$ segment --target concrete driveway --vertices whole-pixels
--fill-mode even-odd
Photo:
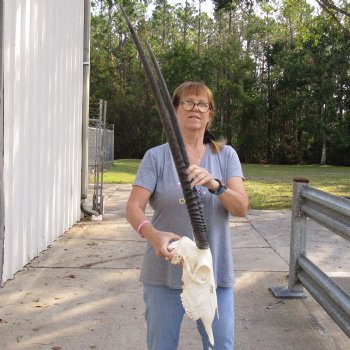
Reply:
[[[0,290],[0,349],[9,350],[39,349],[68,350],[98,349],[105,350],[146,350],[145,337],[146,333],[142,295],[142,287],[138,279],[145,244],[130,227],[124,217],[124,209],[130,190],[130,185],[105,185],[104,189],[105,199],[105,214],[102,221],[82,221],[75,225],[21,271]],[[288,271],[290,226],[290,211],[250,211],[246,219],[231,218],[232,248],[234,256],[236,277],[235,299],[236,311],[236,350],[350,350],[350,340],[314,300],[311,296],[301,300],[283,300],[274,298],[269,289],[271,285],[286,283]],[[311,222],[308,226],[308,256],[346,290],[350,292],[350,243]],[[179,350],[201,349],[201,342],[197,333],[195,323],[185,318],[181,334]],[[146,212],[151,215],[149,207]]]

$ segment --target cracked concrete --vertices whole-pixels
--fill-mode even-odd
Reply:
[[[121,349],[140,350],[145,349],[145,326],[142,287],[138,280],[145,242],[138,237],[125,220],[124,209],[130,190],[130,185],[104,185],[105,209],[103,221],[82,221],[75,225],[29,264],[0,290],[0,329],[1,349],[8,350],[62,349],[66,350],[99,349],[104,350]],[[246,219],[231,217],[232,241],[236,278],[235,295],[236,315],[236,350],[350,350],[350,340],[310,295],[304,300],[283,300],[274,298],[268,288],[272,285],[279,285],[287,282],[289,254],[290,211],[250,211]],[[349,253],[350,243],[309,221],[307,236],[307,249],[309,258],[337,281],[346,291],[350,292],[350,264]],[[195,323],[185,318],[182,326],[179,350],[201,349],[201,342],[197,333]],[[147,216],[152,214],[151,208],[147,208]]]

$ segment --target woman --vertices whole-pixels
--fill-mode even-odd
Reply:
[[[248,209],[248,200],[243,183],[243,176],[239,159],[232,147],[213,141],[209,130],[214,114],[214,102],[212,93],[205,84],[197,82],[185,82],[176,89],[173,96],[173,103],[189,161],[188,176],[197,190],[198,199],[204,218],[213,259],[214,272],[217,288],[219,318],[215,317],[212,325],[215,342],[215,349],[232,350],[234,346],[233,285],[234,281],[229,226],[229,213],[238,216],[244,216]],[[181,279],[182,268],[169,262],[173,255],[167,248],[170,242],[178,239],[185,235],[192,238],[192,228],[172,155],[168,144],[163,144],[147,151],[140,165],[126,208],[127,219],[137,232],[148,241],[147,249],[144,258],[140,279],[144,287],[144,299],[146,307],[147,335],[148,350],[173,350],[177,349],[181,324],[184,313],[180,297],[182,285]],[[209,349],[208,337],[201,322],[197,320],[197,326],[203,340],[203,349]],[[145,217],[145,209],[148,201],[155,212],[151,222]]]

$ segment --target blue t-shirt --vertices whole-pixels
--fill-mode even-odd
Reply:
[[[154,211],[152,223],[158,230],[172,232],[181,236],[187,236],[193,239],[192,227],[174,161],[168,144],[163,144],[147,151],[140,165],[133,185],[145,188],[151,192],[149,204]],[[210,193],[205,186],[197,186],[198,201],[202,211],[207,231],[209,243],[213,259],[214,276],[218,287],[232,287],[234,283],[234,276],[229,225],[229,214],[216,195]],[[140,280],[143,284],[154,285],[161,285],[178,289],[182,288],[182,266],[174,265],[162,258],[156,256],[151,245],[147,245],[140,276]],[[206,149],[200,165],[211,173],[213,177],[219,179],[225,184],[230,177],[243,177],[241,166],[237,153],[231,146],[226,146],[218,153],[213,153],[209,145],[206,145]]]

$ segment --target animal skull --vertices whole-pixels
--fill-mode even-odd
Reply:
[[[170,251],[174,251],[175,254],[171,261],[174,264],[182,263],[183,267],[182,282],[183,280],[183,291],[181,295],[181,299],[186,313],[190,319],[195,320],[201,319],[209,338],[211,344],[214,345],[214,339],[211,325],[215,315],[218,311],[215,281],[213,271],[212,255],[210,249],[198,249],[194,241],[187,237],[182,237],[181,239],[171,243],[168,248]]]

